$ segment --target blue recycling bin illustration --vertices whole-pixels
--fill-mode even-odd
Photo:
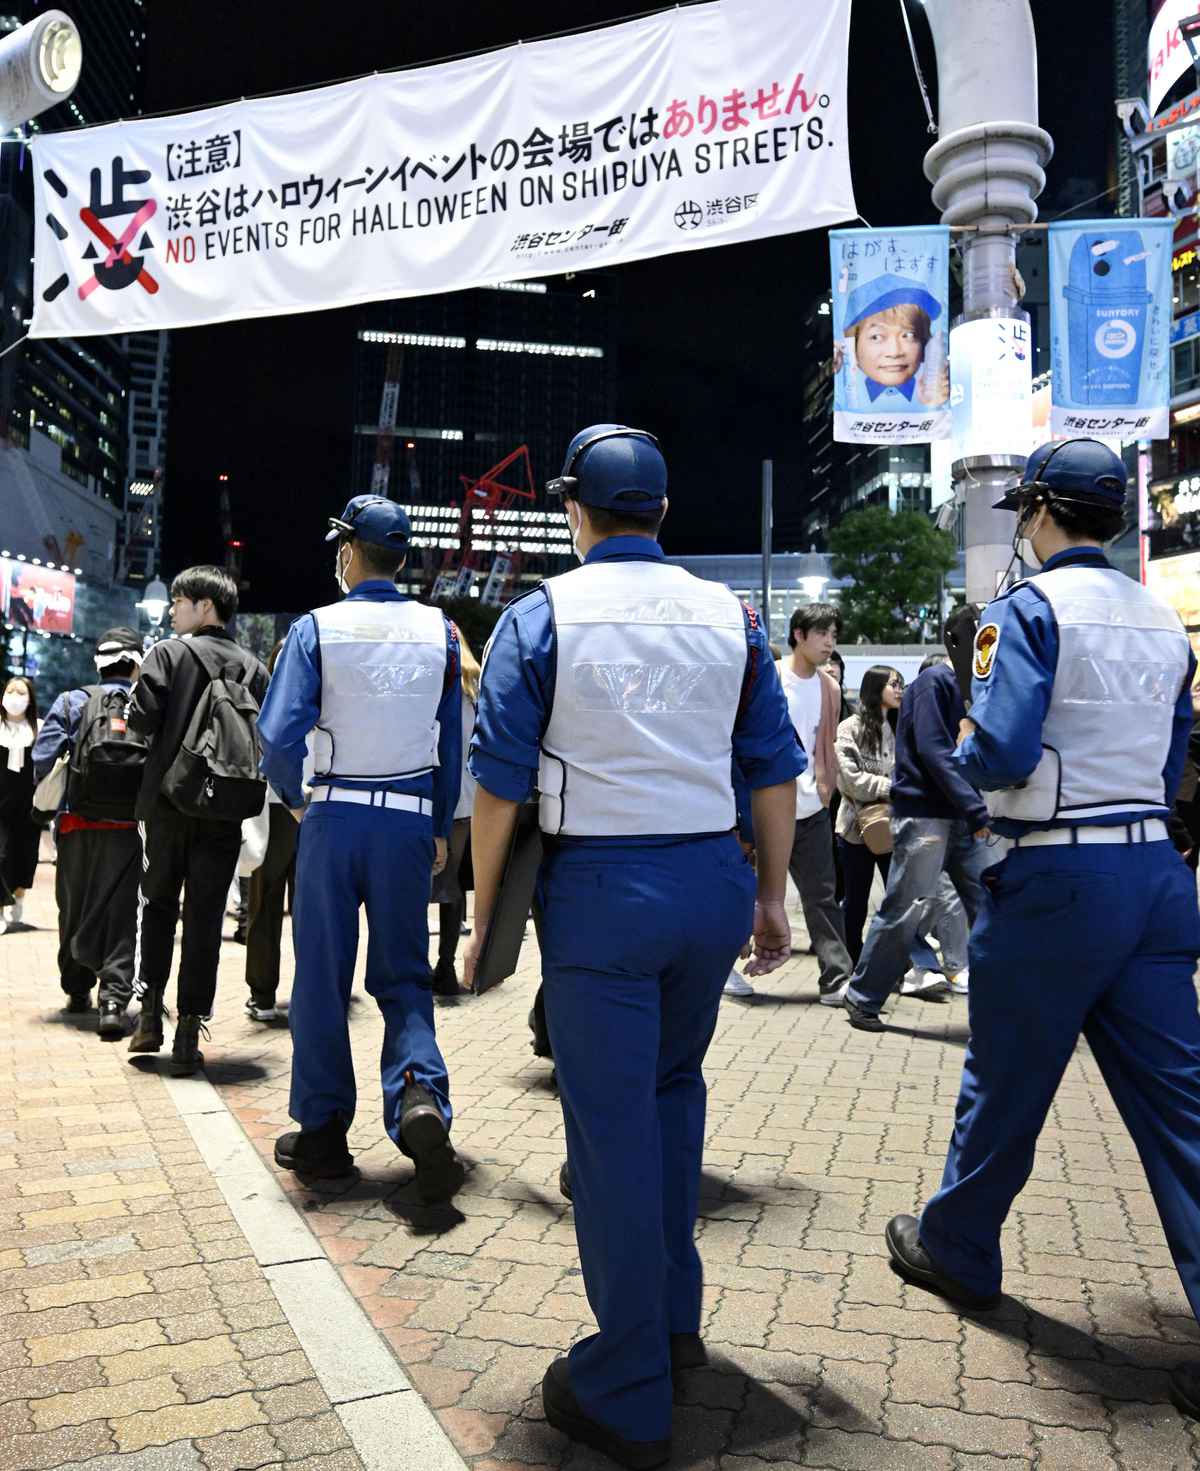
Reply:
[[[1062,291],[1067,303],[1071,401],[1090,406],[1133,406],[1138,404],[1151,294],[1147,284],[1147,250],[1140,230],[1116,229],[1081,233],[1071,248],[1068,282]]]

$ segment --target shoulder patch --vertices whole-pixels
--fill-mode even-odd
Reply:
[[[988,622],[979,627],[974,640],[973,671],[976,678],[983,680],[988,678],[992,672],[1000,636],[1000,626],[994,622]]]

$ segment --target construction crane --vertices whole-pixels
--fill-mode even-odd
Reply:
[[[521,502],[532,503],[536,498],[529,448],[523,444],[478,478],[460,475],[464,490],[457,544],[446,551],[431,593],[433,601],[469,596],[482,567],[485,554],[474,546],[477,511],[493,528],[491,539],[493,545],[503,529],[495,526],[497,513],[509,510]],[[485,591],[489,602],[501,603],[506,588],[520,567],[519,552],[500,550],[494,557]],[[519,531],[514,524],[510,540],[519,543]],[[514,484],[502,479],[507,473]]]
[[[398,342],[389,346],[386,359],[377,440],[376,455],[372,473],[371,494],[388,497],[393,456],[395,432],[403,368],[403,347]]]

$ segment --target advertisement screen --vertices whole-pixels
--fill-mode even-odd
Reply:
[[[16,628],[51,634],[71,634],[73,629],[76,589],[76,580],[73,574],[13,560],[2,560],[0,564],[0,595],[3,601],[5,622]]]
[[[1200,660],[1200,552],[1192,552],[1180,555],[1153,559],[1147,563],[1147,586],[1174,607],[1179,614],[1187,630],[1193,648]]]

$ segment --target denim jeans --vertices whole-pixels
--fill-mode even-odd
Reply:
[[[937,893],[928,903],[925,915],[916,932],[910,957],[913,967],[954,974],[966,967],[968,930],[962,905],[949,878],[943,872]],[[845,881],[845,896],[842,902],[847,949],[855,965],[861,956],[870,893],[876,869],[887,885],[892,855],[874,855],[864,843],[853,844],[839,836],[838,843],[841,868]],[[940,962],[924,937],[933,933],[943,949]]]
[[[847,993],[847,1000],[870,1014],[877,1014],[900,976],[907,970],[913,942],[921,925],[929,920],[931,902],[937,898],[943,872],[947,872],[963,904],[968,922],[972,925],[984,897],[980,877],[990,857],[983,842],[973,837],[962,820],[895,816],[892,821],[894,847],[886,894],[873,921]]]

